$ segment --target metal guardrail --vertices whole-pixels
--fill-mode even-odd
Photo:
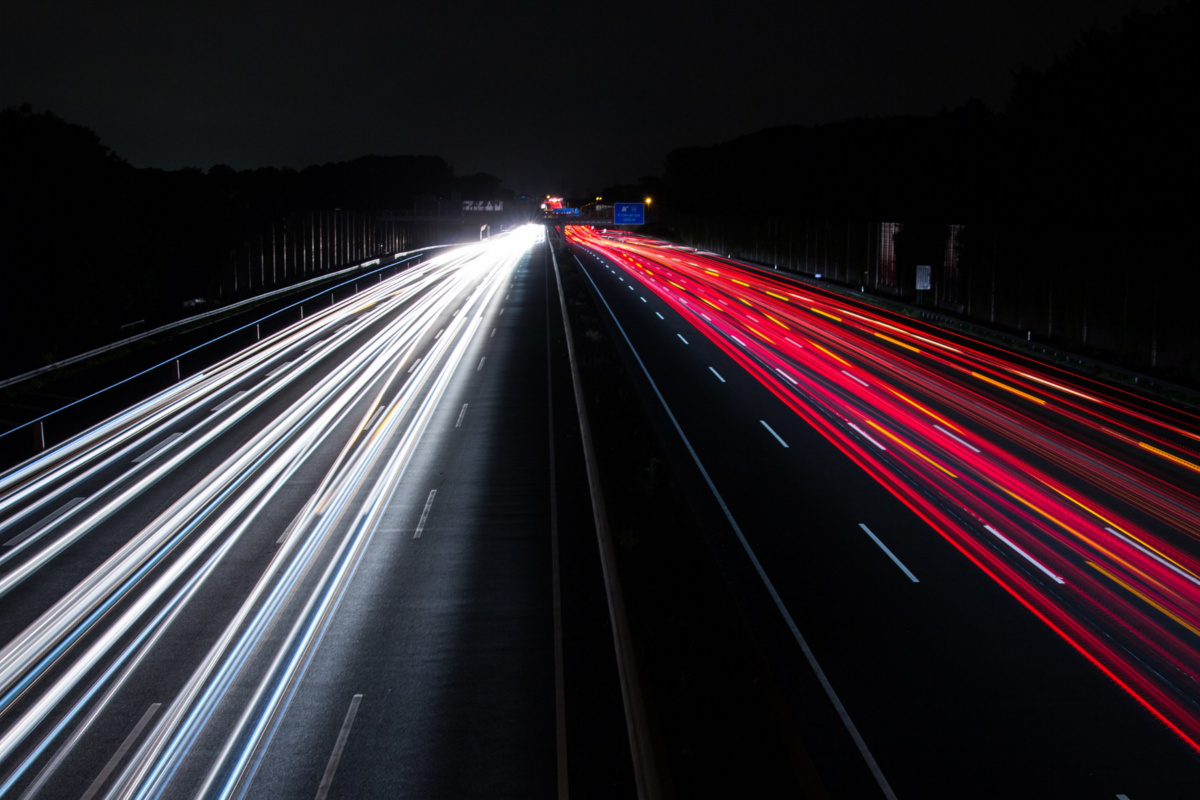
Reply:
[[[354,274],[342,282],[323,286],[319,292],[307,296],[254,320],[181,352],[116,382],[0,433],[0,441],[18,432],[42,424],[55,415],[72,408],[156,370],[167,366],[183,357],[249,328],[363,277],[375,274],[412,260],[431,250],[462,246],[461,243],[431,246],[396,254],[391,262],[364,273],[361,268],[372,263],[381,264],[381,258],[368,259],[355,265],[290,286],[278,289],[141,333],[0,382],[0,388],[5,388],[80,362],[114,351],[150,337],[224,315],[230,315],[256,304],[344,276]]]

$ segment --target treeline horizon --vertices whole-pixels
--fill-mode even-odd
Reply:
[[[1183,236],[1197,169],[1193,76],[1200,73],[1196,0],[1185,0],[1159,13],[1131,13],[1113,30],[1090,29],[1047,68],[1019,68],[1005,109],[995,112],[976,99],[934,115],[860,118],[816,126],[780,126],[707,147],[680,147],[667,154],[662,175],[601,190],[607,200],[637,200],[649,193],[666,212],[694,217],[787,216],[931,224],[970,223],[1075,226],[1116,225],[1154,230],[1154,236]],[[0,111],[0,261],[6,287],[0,294],[0,378],[31,369],[117,338],[121,324],[179,318],[181,302],[194,298],[228,299],[226,275],[237,251],[287,215],[344,209],[366,213],[411,208],[418,197],[511,199],[498,177],[483,173],[460,177],[438,156],[370,156],[298,169],[269,167],[237,171],[225,165],[174,170],[132,167],[87,128],[25,105]]]
[[[132,167],[87,128],[25,105],[0,112],[0,265],[4,281],[0,296],[0,378],[18,374],[119,338],[123,326],[142,321],[142,329],[183,316],[184,302],[202,299],[207,304],[230,299],[230,266],[275,225],[297,215],[342,210],[368,216],[387,210],[411,210],[420,198],[502,198],[505,194],[497,177],[481,173],[461,177],[439,156],[371,156],[296,169],[270,167],[237,171],[225,165],[174,170]]]
[[[674,148],[666,157],[663,175],[643,177],[638,184],[609,186],[600,193],[608,199],[635,200],[647,194],[674,211],[692,215],[785,214],[830,218],[965,223],[982,221],[1061,224],[1158,222],[1180,218],[1188,212],[1197,172],[1194,76],[1200,74],[1200,49],[1196,45],[1198,6],[1194,0],[1185,0],[1158,13],[1131,12],[1113,29],[1092,28],[1082,33],[1066,53],[1045,68],[1021,67],[1015,73],[1006,107],[996,112],[975,98],[931,116],[907,115],[863,117],[822,125],[773,127],[715,145]]]

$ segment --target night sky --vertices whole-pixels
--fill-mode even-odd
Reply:
[[[828,123],[853,117],[904,113],[927,114],[977,96],[994,109],[1002,109],[1014,69],[1023,64],[1046,66],[1088,26],[1112,27],[1131,8],[1154,12],[1170,4],[1164,0],[915,0],[893,3],[841,0],[662,3],[614,1],[583,3],[382,2],[374,0],[191,3],[72,0],[5,0],[0,6],[0,108],[26,103],[92,129],[122,157],[140,168],[302,166],[367,155],[440,154],[461,174],[490,171],[517,192],[588,192],[610,183],[661,173],[663,158],[675,146],[712,144],[775,125]]]

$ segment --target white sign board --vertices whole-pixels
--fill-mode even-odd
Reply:
[[[931,290],[931,265],[916,265],[916,290]]]

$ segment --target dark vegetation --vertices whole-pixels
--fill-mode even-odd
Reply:
[[[1025,67],[1016,72],[1009,100],[1000,113],[975,100],[933,116],[857,119],[823,126],[773,128],[715,146],[676,149],[667,157],[665,175],[637,187],[660,200],[668,238],[886,295],[1183,386],[1200,386],[1200,330],[1191,311],[1200,288],[1191,218],[1200,167],[1197,156],[1196,75],[1200,74],[1200,5],[1190,0],[1153,14],[1133,13],[1114,29],[1083,32],[1067,53],[1043,69]],[[916,265],[932,266],[932,288],[917,291]]]
[[[105,146],[91,130],[25,106],[0,112],[0,375],[6,377],[120,338],[124,325],[141,321],[140,330],[184,316],[184,302],[200,299],[206,307],[231,298],[231,271],[238,262],[245,271],[248,244],[258,248],[274,222],[280,237],[287,221],[341,209],[362,219],[386,210],[412,211],[416,203],[459,194],[469,197],[499,197],[499,180],[489,175],[456,176],[443,159],[434,156],[368,157],[296,170],[270,168],[236,171],[227,166],[172,171],[133,168]]]
[[[1132,13],[1114,30],[1091,29],[1080,36],[1066,54],[1042,70],[1027,66],[1017,71],[1006,109],[996,113],[976,99],[931,117],[907,116],[857,119],[815,127],[781,126],[710,147],[683,147],[668,154],[664,177],[652,190],[673,208],[686,213],[787,213],[859,219],[922,219],[960,223],[977,221],[1051,223],[1112,221],[1161,223],[1187,216],[1197,174],[1196,75],[1200,75],[1200,48],[1195,47],[1200,9],[1196,2],[1182,2],[1158,14]]]

